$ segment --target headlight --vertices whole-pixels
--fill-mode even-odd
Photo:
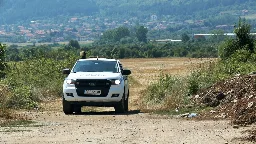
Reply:
[[[65,83],[70,84],[75,84],[76,80],[74,79],[69,79],[65,81],[67,82]]]
[[[112,85],[117,85],[121,84],[121,80],[111,80]]]
[[[119,80],[115,80],[115,84],[118,85],[122,82]]]

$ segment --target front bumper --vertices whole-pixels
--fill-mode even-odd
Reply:
[[[115,102],[119,102],[121,100],[124,93],[124,88],[122,84],[120,85],[111,85],[109,89],[108,95],[103,97],[99,96],[92,96],[94,95],[88,96],[79,96],[77,93],[77,88],[75,87],[69,87],[63,86],[63,97],[66,101],[73,102],[79,102],[94,103],[94,102],[98,103]]]

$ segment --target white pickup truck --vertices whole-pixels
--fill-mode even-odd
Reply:
[[[64,69],[62,73],[67,75],[64,81],[63,86],[63,110],[65,114],[80,113],[82,106],[91,106],[110,107],[114,107],[117,113],[123,113],[128,111],[129,87],[128,80],[128,76],[132,72],[129,70],[123,69],[122,65],[119,60],[114,59],[96,58],[91,58],[87,59],[79,59],[71,70],[69,69]]]

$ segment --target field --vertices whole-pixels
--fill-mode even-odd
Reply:
[[[140,96],[141,91],[147,88],[148,85],[158,79],[160,75],[160,73],[168,74],[180,76],[185,76],[191,73],[191,71],[195,70],[198,65],[199,67],[202,63],[215,60],[216,59],[202,59],[180,58],[160,58],[158,59],[125,59],[121,60],[124,66],[132,71],[132,74],[130,80],[131,85],[130,90],[131,98],[129,103],[133,106],[131,107],[137,109],[137,103]]]

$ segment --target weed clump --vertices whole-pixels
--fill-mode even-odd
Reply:
[[[186,84],[182,81],[184,81],[184,79],[166,74],[161,74],[159,77],[158,81],[155,82],[151,84],[148,88],[143,91],[142,90],[143,99],[141,104],[141,108],[143,109],[152,110],[164,109],[175,108],[180,107],[180,106],[184,101],[183,97],[186,95]]]
[[[23,61],[17,62],[8,62],[8,69],[6,70],[6,74],[5,78],[1,80],[2,87],[2,92],[0,91],[1,96],[0,99],[1,105],[0,103],[0,108],[13,109],[31,109],[38,108],[38,103],[45,100],[49,100],[54,99],[58,96],[61,96],[62,92],[62,84],[65,76],[61,72],[62,68],[71,67],[78,58],[74,55],[66,56],[66,59],[62,59],[60,60],[52,58],[46,58],[42,57],[27,59]]]

